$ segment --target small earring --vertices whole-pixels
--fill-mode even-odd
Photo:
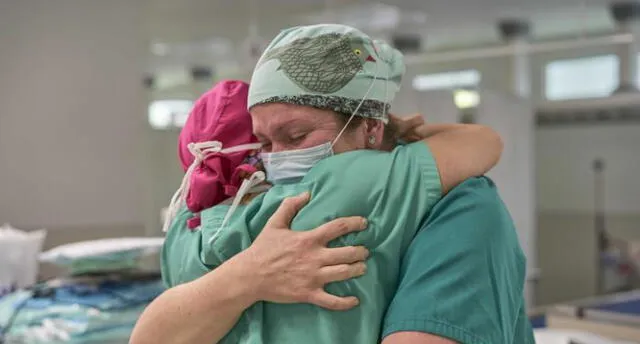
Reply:
[[[370,145],[374,145],[376,143],[376,139],[375,136],[369,136],[368,141]]]

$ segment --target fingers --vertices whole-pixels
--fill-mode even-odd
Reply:
[[[320,271],[320,275],[324,284],[328,283],[347,280],[361,276],[365,274],[367,270],[365,262],[359,262],[352,264],[344,264],[321,267]]]
[[[407,132],[415,134],[415,129],[425,124],[424,118],[420,115],[419,114],[406,118],[405,121],[403,125]]]
[[[411,123],[415,125],[419,125],[424,124],[424,119],[423,115],[419,113],[416,113],[411,115],[405,116],[400,116],[393,114],[389,114],[389,119],[392,121],[401,123],[405,124],[406,123]]]
[[[324,290],[320,289],[319,290],[311,294],[307,302],[330,310],[334,310],[338,311],[351,309],[359,304],[359,300],[355,297],[350,296],[348,297],[340,297],[326,293]]]
[[[425,123],[424,117],[421,113],[417,113],[407,117],[407,120],[411,121],[412,123],[416,123],[419,125],[420,125]]]
[[[344,264],[350,264],[366,260],[369,255],[369,251],[365,247],[361,246],[346,246],[348,247],[328,248],[323,249],[322,263],[326,266]]]
[[[356,231],[360,231],[366,229],[368,223],[366,219],[362,217],[355,216],[351,217],[340,218],[327,223],[307,233],[314,236],[324,245],[337,238]]]
[[[395,125],[397,133],[400,135],[404,135],[410,128],[406,123],[406,119],[393,115],[389,115],[390,117],[390,121]]]
[[[267,223],[264,229],[271,228],[288,228],[292,220],[298,212],[300,210],[304,207],[309,200],[309,192],[305,192],[295,197],[289,197],[284,200],[276,211],[271,217]]]
[[[405,141],[409,143],[416,142],[422,140],[423,138],[417,135],[413,134],[412,135],[408,135],[402,138]]]
[[[423,116],[419,114],[408,116],[400,118],[394,116],[392,119],[396,126],[396,131],[398,136],[408,141],[413,141],[413,138],[409,137],[414,133],[415,129],[425,124]]]
[[[404,119],[406,125],[410,128],[412,128],[425,124],[425,122],[424,117],[420,114],[416,114],[411,116]]]

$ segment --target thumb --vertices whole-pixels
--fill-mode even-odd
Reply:
[[[277,210],[271,217],[265,226],[265,230],[269,228],[282,229],[289,228],[291,221],[295,216],[308,202],[310,198],[309,192],[304,192],[302,194],[284,199]]]

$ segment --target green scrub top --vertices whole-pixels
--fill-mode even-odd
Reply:
[[[326,290],[339,295],[357,295],[362,303],[350,312],[332,312],[309,305],[279,305],[268,303],[258,303],[244,313],[239,322],[222,342],[261,343],[377,343],[380,337],[399,331],[414,331],[431,333],[463,343],[534,343],[522,296],[525,262],[511,220],[492,183],[486,178],[473,178],[453,190],[430,211],[418,212],[419,203],[426,201],[424,208],[431,208],[425,193],[439,194],[439,188],[433,188],[425,171],[435,170],[432,159],[424,145],[415,144],[394,150],[393,154],[361,151],[343,154],[327,159],[314,168],[300,185],[279,186],[257,199],[234,217],[244,218],[249,227],[245,233],[227,228],[212,247],[206,244],[229,207],[219,206],[203,212],[203,230],[192,232],[186,229],[185,221],[191,214],[183,209],[168,234],[163,253],[163,276],[169,287],[198,278],[227,258],[250,244],[283,197],[311,190],[313,199],[294,221],[293,228],[297,230],[313,228],[339,216],[361,215],[369,218],[371,225],[366,231],[345,237],[343,241],[334,244],[364,244],[372,250],[368,274],[355,280],[328,285]],[[413,228],[396,228],[394,224],[404,218],[416,221],[421,229],[415,237]],[[381,325],[379,312],[385,309],[393,298]],[[253,221],[250,215],[262,214],[265,209],[268,215]],[[326,184],[309,182],[313,178],[324,178]],[[375,210],[382,210],[386,218],[376,217]],[[407,248],[406,241],[407,236],[414,239]],[[314,219],[314,211],[320,214],[321,220]],[[389,227],[379,225],[387,222],[393,222]],[[321,195],[330,197],[325,201]]]
[[[464,344],[534,344],[533,331],[526,312],[523,296],[526,261],[520,246],[512,219],[501,200],[494,184],[489,178],[482,177],[469,179],[452,190],[436,205],[404,255],[398,288],[385,317],[383,328],[383,336],[402,331],[424,332],[451,339]]]
[[[283,199],[307,191],[311,193],[311,200],[292,221],[291,228],[298,231],[310,230],[337,218],[348,216],[362,216],[368,219],[369,227],[364,231],[351,234],[335,240],[329,246],[364,245],[371,251],[366,275],[352,280],[326,285],[327,292],[342,296],[354,295],[360,298],[360,306],[345,312],[334,312],[308,304],[275,304],[261,301],[245,311],[236,325],[220,343],[375,343],[379,342],[383,317],[396,289],[401,257],[432,207],[441,197],[440,178],[432,155],[425,143],[420,142],[398,147],[391,152],[360,150],[340,154],[324,159],[315,165],[300,182],[275,186],[236,211],[227,225],[221,229],[222,221],[229,207],[225,205],[219,205],[201,212],[201,229],[194,233],[184,228],[184,221],[190,214],[182,210],[169,232],[163,256],[164,281],[170,286],[196,279],[249,246],[264,227]],[[216,240],[208,244],[213,235]]]

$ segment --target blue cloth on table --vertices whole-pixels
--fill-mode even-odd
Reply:
[[[122,309],[150,302],[163,291],[163,285],[156,283],[139,283],[106,282],[97,286],[81,285],[73,285],[57,288],[54,297],[34,298],[28,302],[27,307],[32,308],[39,308],[57,304],[75,304],[97,308],[103,310],[118,309]]]
[[[629,300],[611,303],[594,306],[588,308],[596,310],[601,311],[613,312],[628,315],[640,315],[640,298],[635,300]]]
[[[0,332],[22,343],[56,343],[55,337],[43,340],[37,336],[42,331],[45,323],[53,324],[62,330],[69,337],[63,342],[74,343],[126,342],[137,319],[146,306],[165,289],[160,279],[142,282],[104,282],[96,285],[84,284],[72,284],[37,293],[27,290],[21,290],[8,295],[0,300]]]
[[[542,315],[539,315],[530,317],[530,321],[532,326],[532,328],[536,329],[539,328],[545,328],[546,326],[546,317],[543,313]]]

